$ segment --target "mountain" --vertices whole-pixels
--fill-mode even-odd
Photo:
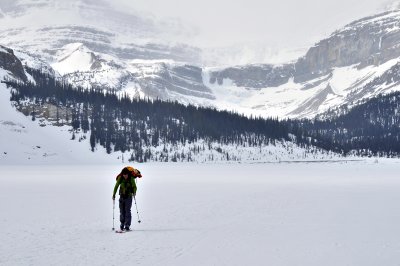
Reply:
[[[95,86],[122,90],[134,96],[144,96],[165,99],[185,98],[193,96],[209,99],[213,99],[209,89],[202,84],[201,69],[192,66],[200,62],[200,49],[174,41],[181,36],[187,38],[190,34],[186,27],[172,21],[157,21],[156,19],[132,12],[120,11],[104,1],[77,0],[73,1],[49,0],[19,0],[7,2],[1,6],[0,19],[0,34],[1,44],[44,61],[51,66],[57,76],[77,85],[89,87]]]
[[[15,48],[21,48],[27,51],[36,53],[42,56],[46,56],[48,60],[52,60],[59,49],[71,43],[82,43],[94,52],[102,53],[124,59],[170,59],[187,61],[191,59],[195,61],[197,49],[172,43],[171,39],[173,34],[174,40],[190,35],[189,31],[179,24],[174,25],[171,21],[158,21],[154,18],[128,10],[118,10],[110,3],[105,1],[81,0],[66,1],[56,0],[16,0],[14,1],[2,1],[0,16],[1,21],[0,32],[4,45]]]
[[[400,28],[398,24],[400,17],[400,10],[393,10],[352,22],[309,49],[305,55],[293,63],[280,65],[249,65],[232,67],[220,69],[209,69],[207,75],[208,86],[228,91],[239,105],[274,116],[287,117],[313,117],[339,105],[346,104],[350,105],[356,101],[377,96],[380,93],[388,93],[399,88],[397,82],[381,79],[379,84],[375,84],[374,90],[367,84],[380,77],[385,73],[391,71],[399,61],[400,51]]]
[[[108,163],[112,162],[116,163],[121,161],[116,154],[107,157],[101,152],[93,153],[84,145],[84,141],[70,141],[70,127],[66,125],[58,127],[50,127],[47,121],[39,119],[35,121],[16,110],[15,105],[10,100],[10,92],[4,84],[4,80],[13,80],[34,82],[32,76],[28,73],[20,60],[15,54],[13,50],[0,46],[0,87],[0,164],[11,164],[15,165],[36,164],[59,164],[72,163],[76,164],[91,163]],[[24,58],[29,58],[26,54]]]
[[[189,27],[181,24],[161,21],[149,16],[129,11],[119,10],[114,6],[102,1],[76,0],[67,2],[58,0],[20,0],[8,1],[0,9],[0,42],[13,50],[24,65],[50,73],[59,79],[81,87],[115,90],[136,97],[176,101],[186,104],[214,107],[221,110],[233,110],[246,115],[287,118],[311,118],[345,104],[350,108],[360,101],[398,90],[398,81],[385,79],[398,66],[400,54],[400,29],[398,25],[400,10],[396,9],[355,21],[338,30],[308,49],[305,55],[289,63],[271,64],[251,64],[225,67],[203,66],[204,58],[213,63],[212,56],[226,58],[223,52],[217,50],[205,51],[172,40],[183,40],[191,35]]]

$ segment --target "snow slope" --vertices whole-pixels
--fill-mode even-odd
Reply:
[[[55,69],[62,75],[63,75],[79,71],[83,72],[91,70],[93,64],[95,60],[94,54],[89,51],[80,43],[73,43],[65,46],[65,51],[59,51],[57,55],[58,61],[51,66]]]
[[[239,86],[233,81],[227,78],[223,80],[222,85],[216,82],[210,83],[211,73],[218,71],[218,68],[207,68],[203,73],[203,80],[206,86],[210,88],[212,92],[216,97],[215,101],[218,102],[218,108],[223,109],[236,110],[247,115],[260,115],[264,117],[297,118],[312,117],[325,112],[332,108],[346,104],[352,105],[352,95],[356,94],[363,94],[363,96],[355,99],[360,100],[372,98],[382,93],[389,93],[400,89],[400,85],[392,86],[389,81],[374,91],[366,93],[366,85],[382,75],[392,67],[400,62],[400,58],[396,58],[379,65],[372,65],[365,67],[359,69],[358,64],[349,66],[333,68],[331,73],[324,76],[303,82],[295,82],[293,78],[289,79],[287,83],[274,87],[253,88],[244,86]]]
[[[292,265],[323,266],[351,265],[374,266],[378,265],[395,266],[400,261],[399,217],[400,185],[398,176],[399,160],[391,161],[342,163],[258,164],[231,165],[155,164],[136,165],[145,176],[138,181],[137,201],[142,224],[137,224],[135,211],[133,211],[133,232],[125,234],[112,233],[112,206],[111,195],[116,175],[123,165],[105,166],[84,166],[66,167],[60,166],[0,167],[0,207],[2,214],[0,221],[0,265],[7,265],[244,265]]]
[[[119,154],[107,155],[103,149],[99,149],[96,153],[91,152],[88,140],[78,142],[79,134],[76,140],[71,140],[70,127],[66,126],[61,127],[49,126],[41,126],[39,124],[46,125],[46,122],[35,121],[19,112],[11,105],[10,98],[10,91],[6,88],[4,84],[0,84],[0,165],[43,164],[83,164],[120,162]]]

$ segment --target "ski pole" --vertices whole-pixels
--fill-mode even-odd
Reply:
[[[134,200],[136,208],[138,219],[138,223],[141,223],[141,219],[140,221],[138,210],[135,196],[134,195]]]
[[[115,227],[114,229],[114,217],[115,203],[115,199],[113,199],[113,225],[112,229],[114,232]]]

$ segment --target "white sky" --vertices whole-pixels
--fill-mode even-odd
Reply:
[[[184,24],[196,28],[197,35],[187,42],[201,47],[226,46],[241,44],[261,44],[273,48],[282,47],[293,48],[310,46],[322,38],[326,37],[335,30],[356,19],[382,11],[385,6],[392,2],[387,0],[300,0],[196,0],[113,0],[114,3],[119,1],[126,6],[135,10],[153,14],[156,18],[178,18]]]

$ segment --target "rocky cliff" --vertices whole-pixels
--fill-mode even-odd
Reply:
[[[13,77],[22,81],[26,82],[27,78],[22,64],[20,60],[15,56],[13,50],[0,45],[0,69],[2,69],[9,72],[9,74]]]

